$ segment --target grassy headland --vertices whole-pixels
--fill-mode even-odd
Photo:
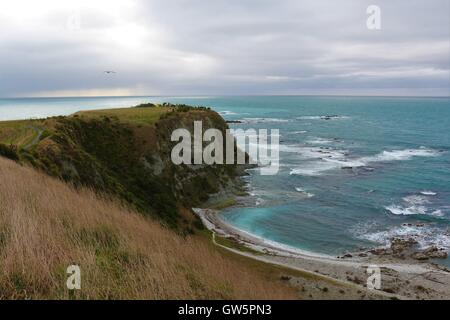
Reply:
[[[140,212],[157,218],[164,223],[185,233],[191,233],[201,225],[196,217],[189,213],[191,208],[207,201],[210,195],[233,186],[239,173],[237,166],[224,165],[204,166],[175,165],[171,162],[170,153],[174,143],[170,141],[171,132],[178,128],[186,128],[193,131],[193,121],[202,120],[204,129],[213,127],[224,131],[227,127],[225,121],[216,113],[206,108],[195,108],[184,105],[165,104],[161,105],[147,104],[132,108],[87,111],[79,112],[69,117],[55,117],[39,120],[0,122],[0,155],[29,164],[50,175],[61,179],[78,187],[88,187],[100,193],[117,197]]]

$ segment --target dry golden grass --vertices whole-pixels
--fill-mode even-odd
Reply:
[[[77,191],[64,183],[0,157],[0,298],[7,299],[164,299],[219,299],[223,298],[252,299],[288,299],[296,298],[295,292],[277,280],[270,279],[241,260],[224,255],[204,239],[194,238],[183,238],[156,223],[113,202],[102,199],[89,190]],[[66,289],[66,268],[73,263],[81,267],[82,288],[73,295]]]
[[[104,116],[113,117],[113,116],[118,118],[122,121],[140,124],[152,124],[159,120],[162,115],[168,112],[173,110],[173,108],[163,107],[137,107],[131,108],[126,108],[108,109],[98,110],[81,111],[74,114],[88,118],[98,118]]]

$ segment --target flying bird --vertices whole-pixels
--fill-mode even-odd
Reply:
[[[107,70],[103,72],[106,74],[115,74],[116,72],[112,70]]]

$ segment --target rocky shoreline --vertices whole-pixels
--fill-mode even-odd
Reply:
[[[351,253],[347,253],[337,258],[343,259],[357,257],[367,257],[371,255],[382,257],[392,257],[401,260],[410,259],[420,261],[428,261],[432,259],[444,259],[448,258],[448,252],[443,248],[434,245],[424,249],[420,249],[416,240],[412,238],[391,238],[389,247],[380,247],[367,249]]]
[[[317,254],[283,246],[247,233],[228,224],[221,219],[219,211],[208,209],[193,209],[205,226],[217,236],[226,238],[227,240],[249,249],[245,251],[227,248],[234,252],[262,261],[313,274],[323,276],[356,286],[353,291],[349,289],[347,298],[368,298],[372,299],[385,298],[412,299],[450,299],[450,271],[446,268],[430,261],[430,259],[446,257],[446,252],[434,247],[424,250],[418,250],[416,242],[412,239],[393,239],[391,247],[383,248],[367,249],[337,257]],[[368,266],[374,266],[379,267],[381,271],[382,287],[378,290],[370,290],[366,289],[367,271]],[[308,285],[303,282],[302,286]]]

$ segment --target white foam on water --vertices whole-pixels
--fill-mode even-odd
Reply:
[[[300,167],[292,168],[290,174],[293,175],[299,175],[314,176],[321,175],[323,172],[350,165],[346,160],[347,150],[340,150],[328,148],[314,147],[295,147],[291,146],[287,149],[280,149],[280,151],[290,152],[294,152],[298,153],[301,160],[306,160],[302,162]]]
[[[238,114],[232,111],[226,110],[223,111],[222,111],[217,112],[221,115],[236,115]]]
[[[407,203],[414,205],[419,205],[429,203],[429,201],[427,198],[420,195],[411,195],[404,197],[402,200]]]
[[[392,204],[384,208],[394,215],[429,215],[437,217],[442,217],[446,214],[441,209],[431,208],[427,205],[432,204],[429,198],[421,194],[411,195],[402,198],[402,204]]]
[[[302,188],[298,187],[296,187],[295,190],[300,193],[304,196],[308,198],[314,197],[315,195],[306,191]]]
[[[273,122],[278,123],[282,123],[292,121],[288,119],[270,118],[243,118],[241,121],[244,123],[269,123]]]
[[[399,205],[389,205],[391,206],[387,206],[384,208],[392,213],[392,214],[397,215],[416,215],[420,214],[423,215],[427,214],[427,208],[423,206],[417,206],[403,207]]]
[[[359,167],[363,167],[367,165],[368,164],[360,160],[356,159],[353,160],[351,159],[337,160],[339,159],[328,158],[330,159],[322,159],[324,160],[335,164],[336,168],[346,168],[346,167],[350,168]]]
[[[387,247],[393,238],[408,239],[413,239],[417,241],[420,249],[425,249],[434,246],[448,250],[450,249],[450,234],[446,231],[435,227],[424,225],[401,225],[403,226],[393,227],[387,230],[374,232],[369,232],[364,226],[355,228],[353,229],[353,233],[357,238],[371,241]]]
[[[255,134],[251,134],[244,131],[238,130],[234,130],[236,131],[232,131],[234,137],[238,138],[239,137],[251,138],[256,139],[254,138],[259,138],[259,130],[255,130],[256,132]],[[278,131],[278,133],[272,132],[269,129],[267,132],[267,138],[269,143],[272,136],[275,137],[281,137],[281,135]]]
[[[362,164],[346,158],[348,154],[347,150],[336,149],[320,147],[295,147],[291,146],[287,149],[279,149],[282,151],[298,153],[301,160],[307,160],[302,162],[300,167],[292,168],[290,174],[293,175],[300,175],[315,176],[320,175],[324,172],[334,169],[357,166],[363,165]]]
[[[316,176],[320,175],[324,172],[332,169],[335,168],[335,164],[329,163],[325,161],[320,161],[322,162],[308,162],[304,163],[301,167],[295,168],[291,168],[290,175]]]
[[[328,148],[321,147],[293,145],[288,145],[282,144],[279,148],[281,152],[295,153],[299,154],[301,159],[340,159],[344,160],[349,151],[345,150],[340,150]]]
[[[261,198],[257,198],[255,202],[256,207],[257,206],[260,206],[264,204],[266,202],[265,200]]]
[[[334,169],[366,167],[372,163],[380,162],[403,161],[411,160],[414,157],[434,157],[440,154],[438,151],[423,147],[416,149],[395,150],[391,151],[384,151],[376,155],[357,158],[348,157],[348,151],[328,148],[291,146],[287,146],[283,149],[280,148],[280,151],[300,153],[300,159],[318,159],[315,164],[302,163],[302,167],[291,169],[291,174],[304,175],[320,175],[322,172]]]
[[[258,244],[254,243],[246,243],[252,248],[261,251],[267,250],[267,247],[276,249],[281,250],[276,254],[291,256],[299,255],[303,255],[311,257],[334,259],[334,256],[315,252],[301,249],[287,244],[283,244],[279,242],[272,240],[267,239],[266,237],[260,236],[250,232],[231,225],[225,221],[219,216],[219,219],[222,219],[223,222],[227,224],[232,228],[238,231],[251,239],[257,239],[259,243]]]
[[[404,161],[412,159],[414,157],[434,157],[439,155],[438,151],[424,147],[420,147],[419,149],[408,149],[400,150],[384,151],[374,156],[370,157],[364,157],[362,161],[371,162],[379,162],[400,161]]]
[[[433,196],[437,195],[437,193],[432,191],[421,191],[420,193],[423,195],[429,196]]]
[[[438,217],[443,217],[445,215],[444,212],[443,213],[441,209],[437,209],[439,210],[435,210],[430,213],[430,215]]]
[[[328,139],[317,137],[311,139],[306,141],[309,144],[318,144],[320,145],[331,144],[335,142],[337,142],[336,141]]]

